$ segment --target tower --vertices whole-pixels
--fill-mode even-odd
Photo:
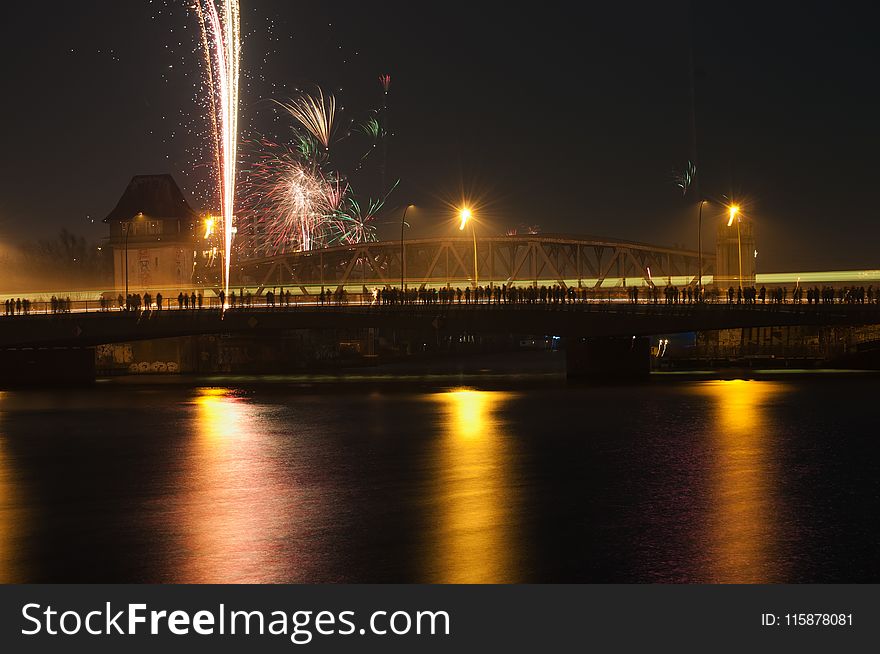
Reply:
[[[198,217],[170,174],[134,176],[114,209],[104,220],[110,227],[110,245],[113,251],[115,289],[120,291],[128,287],[133,292],[161,288],[177,291],[190,287],[194,260],[194,237]]]

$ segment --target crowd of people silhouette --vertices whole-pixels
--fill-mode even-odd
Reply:
[[[635,304],[692,305],[696,304],[765,305],[806,304],[810,305],[859,304],[878,304],[880,295],[872,286],[805,287],[798,285],[791,289],[784,286],[712,287],[656,285],[603,288],[554,285],[533,285],[495,284],[461,288],[449,286],[440,288],[387,286],[370,289],[363,285],[360,294],[351,294],[344,288],[322,288],[319,294],[294,294],[290,289],[274,288],[255,293],[248,289],[232,290],[227,297],[223,290],[206,297],[203,291],[179,291],[176,297],[176,310],[285,309],[302,305],[311,305],[320,307],[343,306],[351,303],[368,306],[495,305],[538,305],[545,306],[621,302]],[[54,295],[48,300],[31,301],[25,298],[5,299],[5,316],[14,316],[35,313],[69,313],[73,311],[113,311],[136,312],[172,310],[175,301],[157,293],[144,292],[118,296],[101,295],[97,303],[86,301],[71,302],[70,296],[63,298]]]

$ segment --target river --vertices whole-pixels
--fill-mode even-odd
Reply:
[[[291,379],[262,383],[231,378],[160,385],[105,382],[80,390],[17,390],[0,393],[0,582],[854,582],[880,581],[877,376],[816,373],[808,375],[770,375],[758,380],[691,379],[657,375],[643,385],[573,386],[556,377],[434,380],[341,384]]]

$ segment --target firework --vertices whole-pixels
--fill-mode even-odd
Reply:
[[[369,137],[373,142],[377,142],[383,134],[381,126],[375,116],[370,116],[366,121],[358,126],[359,130]]]
[[[304,94],[288,103],[278,103],[318,141],[323,145],[325,150],[329,150],[333,135],[336,112],[336,99],[331,93],[325,98],[322,90],[318,88],[316,97]]]
[[[258,256],[269,256],[299,251],[306,251],[338,244],[350,244],[375,239],[373,218],[384,202],[371,202],[363,208],[354,198],[349,182],[336,173],[326,173],[314,162],[304,157],[298,148],[280,145],[264,139],[253,145],[255,163],[247,171],[242,187],[242,214],[248,227],[249,242],[246,254]]]
[[[240,215],[244,227],[239,251],[244,256],[271,256],[337,245],[347,245],[376,240],[375,220],[398,181],[380,199],[363,202],[356,198],[349,180],[331,162],[330,144],[342,141],[353,130],[365,133],[370,141],[369,151],[361,157],[356,169],[360,170],[369,153],[387,136],[384,112],[386,107],[370,112],[365,122],[356,125],[353,121],[344,129],[337,125],[336,99],[319,88],[315,94],[303,94],[287,103],[277,102],[295,121],[292,143],[283,146],[263,138],[253,142],[245,158],[250,163],[242,181]],[[385,89],[390,82],[390,76],[384,83]],[[344,132],[342,139],[335,135]]]
[[[384,136],[382,127],[374,112],[373,112],[366,121],[357,125],[354,129],[368,137],[369,146],[361,156],[359,161],[355,169],[356,172],[362,170],[367,159],[375,150],[378,144]]]
[[[379,81],[380,85],[383,89],[383,90],[386,95],[389,91],[391,83],[391,78],[390,74],[384,74],[379,76]]]
[[[332,227],[331,242],[339,244],[353,244],[377,240],[373,223],[377,212],[381,209],[383,203],[370,201],[365,206],[353,198],[349,198],[344,208],[336,213]]]
[[[348,196],[350,188],[347,183],[337,177],[325,180],[326,185],[324,191],[325,198],[330,211],[334,213],[341,210]]]
[[[267,256],[312,249],[321,245],[327,216],[331,214],[331,202],[335,201],[336,188],[326,182],[316,167],[303,160],[298,151],[264,141],[259,161],[248,171],[244,185],[243,212],[247,215],[250,226],[251,249],[254,254]]]
[[[334,245],[349,245],[376,240],[375,217],[382,209],[391,191],[379,199],[363,203],[357,200],[348,181],[336,173],[324,173],[318,165],[304,158],[298,148],[283,146],[264,139],[253,145],[255,163],[247,170],[242,186],[241,214],[248,227],[247,256],[272,256],[286,253],[311,250]]]
[[[305,159],[311,161],[318,161],[322,160],[324,152],[322,152],[320,145],[310,133],[298,130],[294,130],[296,144],[296,148]]]
[[[375,218],[383,208],[389,196],[399,184],[399,179],[384,196],[376,200],[370,199],[367,203],[363,204],[356,199],[351,192],[347,197],[342,209],[336,212],[337,221],[334,225],[339,231],[335,241],[341,244],[351,244],[376,241]]]
[[[218,190],[223,225],[224,245],[224,286],[227,297],[229,289],[230,259],[234,229],[235,184],[238,141],[239,84],[241,52],[239,0],[221,0],[220,11],[216,0],[197,0],[194,6],[200,21],[206,65],[206,79],[210,100],[211,122],[213,129],[215,157],[217,166]]]
[[[689,160],[684,171],[673,173],[673,180],[677,186],[682,190],[682,195],[686,196],[691,185],[696,175],[696,166]]]

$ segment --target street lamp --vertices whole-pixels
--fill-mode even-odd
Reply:
[[[471,228],[473,237],[474,255],[474,286],[478,286],[478,269],[477,246],[474,222],[471,222]],[[463,231],[468,222],[470,222],[472,218],[472,213],[470,209],[464,206],[459,213],[459,217],[461,221],[459,229]]]
[[[128,253],[128,239],[131,225],[131,221],[123,222],[124,244],[124,260],[125,276],[124,274],[125,282],[125,298],[126,308],[128,307],[129,287],[129,276]]]
[[[400,287],[402,292],[404,290],[405,268],[405,259],[404,236],[404,228],[406,225],[405,219],[409,208],[414,207],[414,204],[408,204],[405,208],[402,216],[401,223],[401,285]]]
[[[126,306],[128,306],[129,286],[129,276],[128,253],[128,242],[129,236],[134,220],[143,219],[144,215],[142,212],[136,214],[133,219],[122,223],[124,236],[124,253],[125,275],[125,294]]]
[[[129,288],[129,277],[128,254],[128,241],[130,232],[135,220],[139,221],[144,219],[145,215],[141,212],[134,216],[131,220],[122,223],[124,238],[124,252],[125,274],[125,293],[126,303],[128,302]]]
[[[737,205],[731,205],[729,208],[729,216],[728,227],[732,226],[735,219],[737,220],[738,253],[738,266],[739,274],[738,278],[739,282],[739,288],[742,289],[742,260],[741,237],[741,218],[738,217],[740,209]]]
[[[702,240],[702,213],[703,207],[708,201],[704,199],[699,202],[698,225],[698,257],[699,255],[698,286],[699,300],[702,301],[702,281],[703,263]]]
[[[735,218],[739,212],[739,208],[738,205],[732,205],[728,207],[729,215],[728,227],[732,226]]]

